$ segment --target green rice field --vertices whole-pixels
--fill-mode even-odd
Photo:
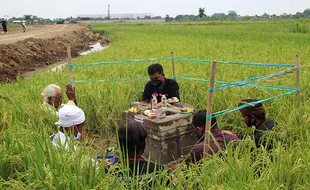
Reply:
[[[117,23],[92,25],[92,30],[106,36],[112,41],[106,50],[79,57],[73,60],[74,64],[154,58],[168,58],[173,51],[175,57],[210,60],[240,62],[296,64],[295,55],[300,55],[301,67],[301,93],[299,102],[295,94],[280,97],[264,103],[268,116],[278,122],[275,130],[269,133],[269,139],[273,139],[276,144],[270,155],[263,148],[251,153],[251,149],[255,145],[252,140],[251,132],[242,121],[241,115],[238,111],[218,117],[219,128],[231,130],[243,138],[236,150],[227,149],[222,159],[216,156],[203,160],[202,165],[183,166],[173,171],[163,170],[152,184],[152,189],[306,189],[310,189],[310,114],[310,31],[305,33],[294,30],[298,24],[310,29],[310,20],[280,20],[187,22],[155,23]],[[101,165],[98,171],[89,159],[98,155],[96,151],[88,146],[80,145],[80,151],[74,153],[53,149],[49,136],[55,132],[53,125],[58,119],[41,110],[42,98],[40,94],[44,87],[51,83],[58,84],[64,89],[69,80],[69,72],[67,68],[62,71],[38,73],[24,79],[19,79],[14,83],[0,85],[0,189],[141,189],[145,187],[135,179],[126,184],[117,179],[113,167],[106,173]],[[122,112],[128,108],[131,102],[140,100],[146,81],[121,81],[119,82],[84,82],[75,84],[79,106],[86,112],[86,127],[103,139],[114,138],[116,128],[122,120]],[[147,78],[147,68],[152,62],[135,63],[81,67],[73,67],[73,80],[96,80],[130,78]],[[263,99],[281,94],[280,90],[261,89],[251,85],[251,87],[236,87],[214,92],[214,112],[236,107],[239,101],[245,98]],[[216,80],[230,82],[241,81],[251,77],[266,75],[287,69],[285,68],[217,64]],[[178,80],[182,101],[201,109],[206,109],[209,82]],[[175,61],[177,76],[210,79],[210,63]],[[296,87],[296,72],[260,81],[255,85],[270,85]],[[168,78],[172,77],[172,66],[170,60],[160,61]],[[171,181],[167,186],[166,180]]]

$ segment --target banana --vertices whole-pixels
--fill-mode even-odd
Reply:
[[[139,112],[139,109],[134,107],[131,107],[128,111],[135,114]]]

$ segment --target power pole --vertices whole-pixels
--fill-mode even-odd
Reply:
[[[111,19],[110,14],[110,5],[108,5],[108,19],[110,20]]]

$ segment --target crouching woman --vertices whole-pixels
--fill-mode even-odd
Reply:
[[[143,127],[141,123],[133,120],[123,125],[119,126],[118,131],[118,139],[121,152],[120,167],[119,178],[126,184],[130,186],[134,185],[136,188],[139,183],[139,187],[144,187],[165,186],[167,185],[168,181],[167,177],[163,178],[162,176],[167,176],[162,171],[163,167],[157,164],[150,161],[146,160],[142,157],[146,146],[146,142],[147,134]],[[138,184],[132,184],[137,182],[137,178],[138,180]]]

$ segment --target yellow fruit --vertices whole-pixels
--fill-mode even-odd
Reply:
[[[132,107],[129,109],[129,113],[130,112],[134,113],[134,107]]]

